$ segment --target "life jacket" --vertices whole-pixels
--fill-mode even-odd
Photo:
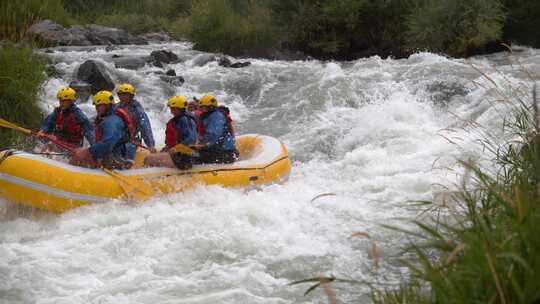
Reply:
[[[182,114],[174,117],[170,119],[167,123],[165,133],[165,144],[167,148],[171,148],[175,146],[181,139],[181,134],[178,133],[174,125],[174,124],[184,116],[186,116],[193,120],[198,126],[196,119],[192,116],[184,113]]]
[[[224,106],[219,106],[215,108],[218,110],[224,115],[226,122],[226,128],[224,132],[221,136],[221,141],[224,139],[227,133],[231,134],[231,136],[235,136],[233,125],[233,121],[230,115],[230,111],[228,107]],[[203,119],[207,116],[214,111],[210,111],[200,115],[199,118],[197,125],[197,131],[199,135],[199,136],[203,136],[205,132],[204,126],[202,122]]]
[[[114,110],[113,114],[121,118],[127,127],[129,142],[135,143],[135,134],[136,128],[132,118],[125,109],[119,107]],[[102,132],[99,126],[106,116],[102,117],[97,116],[94,122],[94,127],[95,131],[96,143],[100,142],[102,138]]]
[[[137,115],[135,115],[134,111],[132,111],[135,106],[135,100],[133,100],[128,104],[122,104],[122,103],[117,106],[117,109],[123,109],[125,112],[130,118],[133,123],[134,129],[134,136],[132,142],[141,143],[142,141],[141,134],[140,129],[141,131],[141,123],[138,119]]]
[[[61,140],[78,146],[82,146],[83,140],[83,129],[80,123],[77,121],[74,109],[71,108],[63,112],[59,106],[55,110],[55,122],[53,134]]]

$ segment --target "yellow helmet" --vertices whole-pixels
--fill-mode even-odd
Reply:
[[[199,107],[204,106],[214,106],[214,107],[218,105],[217,99],[214,96],[210,95],[206,95],[196,101]]]
[[[114,102],[113,94],[109,91],[100,91],[94,95],[93,98],[93,105],[109,104],[113,104]]]
[[[58,100],[64,100],[75,101],[76,99],[76,91],[73,89],[69,87],[65,87],[63,88],[62,88],[58,91],[57,96]]]
[[[185,109],[187,105],[187,102],[186,97],[182,96],[173,96],[168,99],[167,106],[172,108]]]
[[[130,84],[126,83],[124,83],[120,85],[119,86],[117,89],[117,94],[128,93],[132,95],[135,95],[135,91],[134,87]]]

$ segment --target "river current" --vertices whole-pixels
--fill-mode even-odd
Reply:
[[[30,211],[5,201],[0,201],[0,303],[254,303],[259,304],[328,303],[320,289],[303,296],[310,284],[288,285],[292,281],[320,275],[370,282],[381,289],[407,275],[397,261],[410,238],[381,226],[387,224],[410,227],[409,221],[420,217],[422,213],[409,202],[417,200],[439,200],[445,190],[459,184],[462,171],[457,160],[472,159],[490,169],[490,155],[479,142],[487,135],[500,142],[512,139],[502,131],[503,120],[509,113],[508,107],[498,96],[491,80],[507,93],[511,87],[533,87],[528,72],[538,75],[540,71],[540,50],[521,48],[511,56],[502,53],[462,60],[429,53],[419,53],[399,60],[374,57],[345,62],[250,60],[251,66],[237,69],[220,67],[216,62],[198,65],[205,53],[194,51],[188,42],[142,46],[123,46],[107,52],[104,46],[88,50],[64,48],[45,53],[53,60],[61,76],[47,80],[40,95],[40,106],[45,114],[56,106],[55,94],[59,88],[68,84],[77,68],[84,60],[93,59],[104,62],[116,83],[131,82],[136,88],[138,98],[149,114],[157,144],[163,145],[165,123],[170,117],[165,102],[170,95],[201,96],[208,93],[215,95],[221,103],[230,107],[238,134],[255,133],[270,135],[282,140],[289,151],[293,166],[288,182],[250,190],[200,186],[178,194],[155,198],[144,204],[129,204],[119,201],[84,207],[59,215]],[[111,56],[146,56],[159,48],[176,52],[183,62],[166,66],[186,78],[183,86],[174,86],[162,81],[156,72],[162,69],[148,65],[138,70],[115,69]],[[333,284],[339,303],[370,303],[370,288],[365,284]],[[92,118],[95,112],[90,102],[78,105]],[[352,236],[355,232],[366,232],[370,237]]]

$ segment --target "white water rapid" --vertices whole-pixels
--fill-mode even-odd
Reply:
[[[116,82],[130,82],[136,87],[137,95],[150,116],[156,141],[163,144],[164,126],[170,115],[165,105],[168,96],[179,94],[191,97],[211,93],[231,109],[238,133],[267,134],[281,139],[289,150],[293,165],[289,181],[284,184],[267,186],[259,190],[228,189],[219,187],[198,187],[179,194],[156,198],[145,204],[131,205],[117,201],[84,207],[59,215],[28,211],[8,202],[0,201],[0,303],[253,303],[257,304],[328,303],[321,289],[303,297],[309,284],[288,286],[291,281],[322,275],[373,282],[381,288],[405,275],[397,261],[407,238],[381,226],[385,224],[402,224],[418,216],[419,210],[407,207],[408,200],[433,200],[443,187],[459,182],[458,159],[489,159],[477,141],[487,129],[499,139],[505,108],[496,102],[490,82],[470,65],[476,66],[497,83],[532,84],[517,62],[538,75],[540,70],[540,51],[526,48],[510,57],[503,53],[460,61],[429,53],[420,53],[401,60],[369,58],[346,62],[295,61],[291,62],[250,59],[251,66],[237,69],[219,67],[215,61],[199,67],[197,63],[205,53],[194,51],[188,43],[119,47],[109,52],[100,46],[90,51],[73,48],[47,53],[63,76],[48,79],[40,96],[43,112],[50,112],[56,104],[55,93],[70,82],[77,67],[88,58],[103,61]],[[154,72],[164,70],[148,65],[138,70],[115,69],[111,59],[113,54],[146,56],[158,49],[167,49],[177,53],[183,62],[167,66],[185,78],[185,85],[177,87],[162,82]],[[370,303],[370,290],[367,285],[334,284],[339,303]],[[378,247],[378,268],[368,253],[373,242],[364,237],[350,237],[354,232],[367,232]],[[90,103],[79,105],[90,117],[95,115]],[[465,131],[466,121],[473,121],[477,124]]]

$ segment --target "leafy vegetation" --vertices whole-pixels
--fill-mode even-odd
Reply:
[[[191,15],[188,21],[188,29],[187,33],[191,39],[195,42],[195,47],[204,51],[224,52],[233,55],[246,55],[250,54],[259,55],[264,55],[276,45],[277,37],[272,27],[271,20],[270,11],[266,8],[255,1],[248,1],[242,10],[235,10],[230,2],[226,0],[211,0],[199,2],[192,7]]]
[[[47,19],[51,19],[61,24],[66,25],[70,24],[72,21],[64,9],[62,0],[19,0],[15,1],[0,1],[0,39],[8,39],[14,41],[21,41],[26,31],[31,25],[40,20]]]
[[[500,1],[496,0],[473,0],[437,1],[427,0],[418,4],[407,18],[406,44],[410,50],[421,49],[438,52],[444,52],[454,56],[467,56],[473,51],[485,45],[491,41],[496,41],[501,38],[504,19],[504,15]]]
[[[37,94],[43,81],[45,80],[44,67],[44,61],[33,53],[31,46],[25,45],[18,45],[8,44],[0,49],[0,93],[0,117],[29,128],[37,128],[41,120],[41,112],[36,104]],[[21,133],[2,128],[0,128],[0,149],[11,147],[22,139]]]

